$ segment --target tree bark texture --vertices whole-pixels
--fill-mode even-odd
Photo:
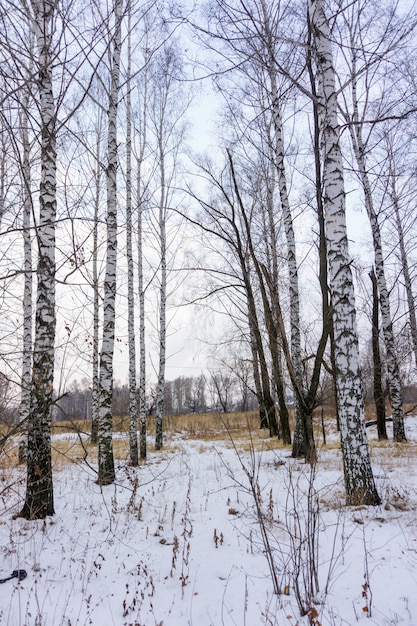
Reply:
[[[165,373],[166,357],[166,309],[167,287],[167,265],[166,218],[166,211],[165,200],[166,196],[164,154],[162,143],[162,136],[159,136],[161,187],[161,193],[159,211],[160,264],[160,298],[159,321],[159,363],[156,404],[156,431],[155,446],[156,450],[160,450],[163,445],[163,426],[164,404]]]
[[[268,145],[269,176],[265,182],[267,187],[266,194],[266,212],[264,230],[264,235],[267,246],[266,250],[269,270],[271,275],[271,281],[272,291],[271,295],[273,324],[269,324],[268,332],[272,365],[272,377],[278,403],[279,420],[278,425],[278,435],[286,446],[292,444],[288,409],[286,404],[285,389],[282,365],[282,357],[281,338],[277,330],[278,325],[276,317],[277,313],[275,303],[278,299],[278,286],[279,282],[278,269],[278,260],[277,237],[275,221],[275,213],[276,209],[274,201],[275,195],[275,166],[274,147],[272,140]],[[271,129],[268,124],[268,135]]]
[[[100,406],[98,436],[98,483],[103,486],[113,483],[115,478],[112,431],[113,356],[114,352],[115,330],[115,310],[117,255],[117,179],[118,157],[117,128],[117,114],[119,91],[121,42],[122,0],[116,0],[114,6],[115,21],[112,42],[112,57],[108,115],[108,135],[107,192],[107,250],[103,306],[103,329],[100,362]]]
[[[30,147],[28,133],[28,120],[27,115],[28,97],[25,97],[20,117],[21,121],[21,136],[23,152],[22,157],[22,177],[24,202],[23,211],[23,236],[24,258],[24,282],[23,305],[23,334],[22,357],[21,396],[19,411],[19,420],[23,424],[22,432],[26,435],[27,431],[27,426],[30,416],[31,382],[32,366],[32,343],[33,307],[32,303],[33,293],[31,226],[32,220],[31,216],[33,210],[31,192]],[[27,437],[22,435],[19,445],[19,464],[27,461]]]
[[[129,438],[130,460],[133,467],[138,465],[137,415],[136,357],[135,328],[134,299],[134,275],[132,233],[132,133],[131,110],[131,23],[129,10],[128,23],[128,51],[126,113],[126,241],[128,293],[128,339],[129,361]]]
[[[259,367],[259,363],[256,340],[250,318],[248,306],[249,333],[250,337],[250,346],[252,358],[252,368],[254,380],[255,390],[257,400],[259,409],[259,427],[262,429],[268,429],[268,424],[267,411],[265,406],[262,389]]]
[[[91,443],[98,444],[99,414],[100,416],[100,390],[99,359],[100,355],[99,346],[99,304],[100,300],[98,266],[98,238],[99,216],[100,193],[102,173],[100,154],[100,145],[101,125],[100,123],[97,135],[96,150],[95,187],[94,214],[93,237],[92,281],[93,293],[93,343],[92,366],[92,416]]]
[[[136,192],[137,214],[137,253],[139,308],[139,408],[139,455],[142,460],[146,459],[147,453],[147,421],[146,398],[146,346],[145,323],[145,297],[144,274],[143,267],[144,263],[143,242],[143,228],[144,200],[146,185],[143,180],[143,173],[142,168],[147,142],[147,128],[148,121],[147,117],[148,97],[148,91],[147,68],[144,69],[145,73],[144,80],[142,84],[142,115],[137,122],[139,125],[139,144],[138,153],[136,159]]]
[[[146,355],[145,322],[145,299],[143,269],[143,250],[142,215],[143,209],[140,194],[138,194],[138,279],[139,301],[139,332],[140,354],[139,359],[140,363],[139,376],[139,407],[140,433],[139,438],[140,456],[141,460],[146,459],[147,453],[147,442],[146,438],[147,434],[146,411]],[[138,190],[140,185],[140,169],[138,163]]]
[[[406,251],[404,231],[400,213],[399,200],[396,187],[396,179],[395,172],[390,171],[391,195],[394,211],[399,243],[401,264],[406,292],[409,316],[410,330],[414,354],[415,363],[417,367],[417,325],[415,305],[415,300],[413,292],[412,283],[408,258]],[[390,170],[393,170],[391,165]]]
[[[27,480],[25,500],[21,515],[28,519],[41,519],[54,514],[54,506],[51,449],[51,410],[53,399],[54,361],[54,350],[56,323],[55,300],[55,231],[56,209],[56,111],[53,90],[53,81],[51,60],[55,3],[32,1],[33,21],[37,50],[39,107],[41,122],[41,175],[39,201],[39,222],[37,228],[38,254],[37,279],[37,293],[31,391],[30,416],[28,427],[27,468]]]
[[[318,80],[318,110],[320,123],[323,165],[324,202],[330,289],[333,308],[335,347],[336,383],[339,408],[341,445],[342,450],[346,491],[348,504],[380,504],[380,499],[375,486],[364,422],[364,407],[361,381],[354,290],[350,265],[346,225],[343,165],[339,136],[335,82],[335,74],[329,27],[325,13],[323,0],[308,0],[309,18],[313,36],[313,41]]]
[[[362,126],[359,116],[357,92],[357,77],[355,57],[353,52],[352,67],[352,85],[353,123],[349,125],[355,155],[358,165],[359,173],[364,193],[365,205],[371,227],[374,251],[375,273],[378,286],[382,328],[386,350],[386,360],[388,376],[388,382],[393,419],[393,430],[394,440],[398,442],[406,441],[401,391],[400,371],[396,351],[389,295],[385,274],[382,239],[378,217],[375,210],[370,182],[366,165],[365,147],[362,135]]]

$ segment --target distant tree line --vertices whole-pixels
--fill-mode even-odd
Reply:
[[[244,412],[258,409],[256,395],[252,389],[252,380],[244,378],[243,382],[242,370],[230,371],[219,370],[208,375],[202,374],[195,376],[179,376],[172,380],[165,381],[164,390],[164,398],[165,414],[176,415],[216,412]],[[75,382],[63,396],[55,399],[53,410],[53,420],[77,420],[92,419],[93,392],[88,380]],[[0,378],[1,397],[0,402],[0,423],[16,424],[19,420],[19,410],[10,382],[3,374]],[[118,417],[127,416],[129,412],[130,393],[128,384],[116,382],[113,389],[112,406],[113,414]],[[365,403],[370,406],[374,403],[372,378],[373,373],[369,355],[365,355],[362,364],[362,375]],[[334,391],[331,375],[323,378],[317,405],[335,406]],[[417,404],[417,385],[404,379],[402,387],[402,403],[411,406]],[[146,412],[148,416],[154,415],[156,399],[156,386],[149,385],[146,397]],[[389,404],[389,393],[386,383],[383,390],[385,404]],[[288,394],[287,399],[288,406],[292,406],[293,398]]]
[[[237,377],[232,374],[224,373],[219,371],[208,376],[202,374],[198,376],[180,376],[172,380],[165,381],[164,390],[164,398],[165,414],[187,414],[211,412],[228,412],[254,410],[258,409],[255,395],[248,390],[244,390],[239,386]],[[53,420],[79,420],[92,418],[92,407],[93,395],[91,385],[75,382],[67,393],[56,400],[53,413]],[[112,403],[112,411],[114,416],[125,416],[129,414],[130,393],[128,384],[115,383],[113,390]],[[146,395],[146,407],[147,415],[154,415],[156,403],[156,386],[150,386]]]
[[[208,376],[201,374],[197,376],[179,376],[172,380],[165,381],[164,396],[165,414],[174,415],[209,413],[243,412],[258,409],[256,395],[249,389],[245,390],[239,385],[237,376],[219,371]],[[63,397],[56,400],[53,415],[54,420],[80,420],[92,418],[92,389],[87,385],[75,383]],[[113,390],[112,410],[114,416],[120,417],[129,415],[130,392],[128,384],[116,383]],[[319,405],[335,406],[332,379],[328,377],[323,384],[320,392]],[[405,404],[411,405],[417,402],[417,385],[405,384],[402,389],[402,399]],[[371,372],[367,372],[364,366],[363,373],[366,404],[373,404]],[[146,408],[148,417],[154,415],[156,399],[156,386],[150,386],[146,398]],[[18,411],[11,405],[5,405],[1,407],[3,421],[13,422],[18,420]],[[290,407],[293,399],[288,397],[287,402]],[[388,390],[385,389],[386,402],[388,402]]]

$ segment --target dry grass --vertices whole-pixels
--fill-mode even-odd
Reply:
[[[215,413],[176,415],[165,415],[164,420],[164,431],[170,435],[183,433],[192,438],[208,438],[220,432],[225,433],[226,427],[232,432],[257,429],[259,425],[259,412],[254,412],[223,414]],[[91,420],[79,420],[77,421],[57,421],[52,424],[52,434],[61,434],[75,432],[88,435],[91,431]],[[113,431],[127,433],[129,429],[129,416],[114,417],[113,424]],[[147,418],[147,431],[150,436],[155,435],[155,418],[152,416]]]
[[[247,451],[253,447],[257,450],[291,450],[275,438],[270,438],[268,431],[259,429],[259,414],[255,411],[250,413],[168,415],[164,417],[164,437],[167,450],[176,450],[178,440],[200,440],[212,443],[219,441],[230,442],[230,446],[235,445],[242,451]],[[97,457],[97,446],[90,444],[91,421],[57,421],[52,424],[53,444],[53,463],[55,468],[63,467],[69,460],[77,462],[86,459],[94,463]],[[333,407],[319,407],[314,414],[314,431],[317,448],[325,455],[320,454],[320,458],[326,458],[326,453],[340,448]],[[401,457],[403,463],[414,462],[417,451],[417,445],[413,443],[397,444],[391,441],[379,442],[373,435],[370,439],[371,452],[374,459],[385,464],[388,470],[395,464],[396,458]],[[0,435],[4,436],[0,459],[0,470],[16,466],[18,462],[18,436],[11,431],[14,427],[2,424],[0,428]],[[115,417],[113,431],[118,434],[114,439],[114,455],[117,460],[124,461],[129,460],[129,417]],[[148,417],[147,428],[148,435],[152,438],[155,433],[155,417]],[[373,419],[373,407],[367,409],[367,419]],[[323,443],[323,426],[326,434],[326,444]],[[289,417],[293,421],[292,410]]]
[[[18,465],[18,442],[16,438],[11,438],[6,441],[1,449],[0,460],[0,469],[3,470],[10,467]]]
[[[271,439],[267,430],[259,430],[259,415],[256,411],[248,413],[216,414],[169,415],[164,417],[164,439],[166,443],[166,450],[173,451],[177,449],[179,439],[200,440],[212,443],[217,441],[236,442],[240,450],[249,450],[252,445],[257,449],[283,449],[282,443],[275,438]],[[87,458],[89,462],[95,462],[97,457],[97,446],[90,443],[91,421],[58,421],[53,423],[52,428],[53,441],[52,448],[52,459],[54,468],[59,469],[70,461],[79,462]],[[125,461],[129,459],[129,417],[115,417],[113,429],[115,434],[113,444],[115,460]],[[15,467],[18,463],[18,451],[19,435],[12,434],[11,427],[3,425],[2,429],[4,440],[0,462],[0,469]],[[155,417],[150,417],[147,421],[147,433],[151,439],[155,434]]]

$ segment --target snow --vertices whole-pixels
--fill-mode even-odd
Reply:
[[[22,504],[24,493],[24,470],[16,467],[2,470],[0,534],[1,565],[0,577],[8,577],[14,569],[25,569],[29,575],[24,581],[10,580],[0,587],[0,624],[10,626],[131,626],[240,626],[314,624],[337,626],[364,624],[415,626],[417,622],[417,528],[415,523],[417,472],[417,417],[409,417],[406,422],[409,444],[376,443],[375,428],[371,428],[373,467],[382,503],[379,507],[345,507],[340,452],[334,441],[319,451],[319,462],[313,478],[304,462],[291,459],[288,450],[266,443],[263,450],[257,441],[255,454],[245,451],[237,439],[235,450],[228,437],[214,442],[172,436],[161,452],[154,452],[149,441],[149,459],[136,470],[120,460],[117,465],[117,484],[102,488],[97,485],[94,461],[60,462],[54,474],[56,516],[43,521],[27,521],[13,516]],[[304,599],[303,574],[308,575],[307,538],[314,536],[306,531],[309,486],[313,513],[318,502],[316,557],[320,587],[305,604],[311,614],[301,617],[294,586],[298,558],[300,562],[299,582]],[[289,594],[275,595],[246,469],[258,482],[263,517],[279,586]],[[53,438],[70,440],[74,435],[58,435]]]

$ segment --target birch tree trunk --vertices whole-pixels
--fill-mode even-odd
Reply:
[[[300,310],[298,276],[295,239],[292,215],[288,194],[284,154],[284,145],[281,114],[277,81],[277,73],[274,52],[274,41],[271,30],[267,7],[265,0],[260,0],[262,8],[265,34],[265,43],[268,56],[268,63],[267,67],[270,81],[272,117],[274,129],[274,161],[276,169],[281,207],[287,246],[287,256],[289,283],[290,303],[291,355],[299,389],[303,390],[304,385],[301,352],[300,317]],[[310,441],[306,439],[308,433],[313,433],[312,428],[308,428],[304,423],[308,418],[304,411],[298,394],[294,391],[295,403],[295,428],[293,442],[293,457],[307,456],[314,457],[314,438]]]
[[[138,276],[139,298],[139,330],[140,352],[139,389],[139,406],[140,434],[139,438],[140,444],[140,459],[146,459],[147,453],[147,442],[146,438],[147,434],[146,411],[146,355],[145,332],[145,298],[143,268],[143,245],[142,222],[142,213],[143,209],[140,194],[138,194]],[[139,188],[140,175],[138,175],[138,190]]]
[[[323,360],[325,346],[327,342],[327,336],[330,340],[330,359],[332,372],[336,371],[334,356],[334,333],[328,281],[328,272],[327,249],[325,219],[323,201],[323,187],[320,142],[320,126],[317,99],[316,78],[313,69],[313,64],[311,40],[312,34],[310,28],[308,34],[307,65],[311,87],[313,118],[313,140],[315,179],[316,210],[319,229],[319,277],[322,305],[323,330],[322,339],[319,345],[323,350],[322,355],[316,354]],[[315,400],[320,377],[321,368],[317,368],[316,374],[314,374],[316,387],[312,384],[313,393],[310,400]],[[339,415],[335,379],[333,375],[332,379],[335,401],[337,430],[339,430]]]
[[[132,141],[131,118],[131,18],[129,1],[128,18],[128,41],[126,115],[126,230],[126,241],[128,293],[128,329],[129,363],[129,423],[130,461],[133,466],[138,466],[137,415],[136,356],[134,302],[134,274],[132,240]]]
[[[386,418],[385,399],[383,391],[382,378],[382,366],[379,341],[379,307],[378,288],[376,276],[373,268],[369,275],[371,279],[373,296],[372,303],[372,342],[373,364],[373,385],[374,399],[376,410],[376,416],[378,437],[379,441],[388,439],[386,428]]]
[[[308,5],[310,26],[312,30],[318,81],[317,93],[323,158],[323,179],[325,195],[324,202],[330,288],[333,306],[335,345],[336,379],[345,483],[348,504],[380,504],[380,499],[375,486],[365,428],[363,393],[361,384],[354,290],[350,266],[346,225],[343,165],[339,136],[335,82],[335,74],[329,27],[325,13],[323,0],[309,0]]]
[[[31,379],[32,367],[32,338],[33,308],[32,304],[33,294],[32,263],[31,226],[32,221],[31,217],[32,213],[30,151],[28,132],[28,119],[27,115],[28,97],[24,97],[20,119],[21,123],[22,158],[22,175],[24,203],[23,208],[23,236],[24,258],[24,280],[23,303],[23,334],[22,357],[21,396],[19,411],[20,422],[24,425],[23,432],[27,432],[27,423],[30,417]],[[27,458],[27,436],[19,442],[19,462],[24,463]]]
[[[138,277],[139,311],[139,451],[140,459],[146,459],[147,453],[147,422],[146,399],[146,349],[145,326],[145,298],[144,275],[143,238],[143,214],[144,210],[145,194],[147,186],[143,180],[143,173],[142,169],[147,141],[147,110],[148,76],[147,72],[148,66],[143,69],[144,77],[141,87],[142,105],[142,116],[138,116],[137,124],[139,125],[139,143],[137,159],[136,188],[137,218],[137,236],[138,242],[137,255]],[[147,55],[144,57],[149,60]]]
[[[39,223],[37,229],[38,253],[37,281],[36,325],[33,354],[30,418],[28,427],[27,476],[26,494],[21,516],[27,519],[41,519],[54,514],[53,485],[51,455],[51,411],[53,396],[55,331],[56,327],[55,296],[55,236],[56,202],[56,110],[53,91],[52,65],[54,21],[57,3],[46,0],[32,0],[31,7],[33,12],[32,23],[36,39],[39,103],[41,126],[41,174],[39,204]]]
[[[164,403],[165,372],[166,356],[166,298],[167,280],[166,217],[165,194],[165,176],[164,155],[161,137],[159,142],[160,156],[161,194],[160,198],[159,213],[160,261],[160,286],[159,295],[160,299],[159,318],[159,364],[157,390],[156,405],[156,431],[155,446],[156,450],[161,450],[163,443],[163,425]]]
[[[99,215],[100,193],[102,174],[102,168],[100,154],[100,141],[102,125],[100,117],[96,146],[95,181],[94,217],[93,234],[92,282],[93,290],[93,343],[92,366],[92,418],[91,443],[98,444],[99,413],[100,415],[100,388],[99,365],[99,286],[98,263],[98,237]]]
[[[175,179],[177,175],[179,153],[185,132],[184,119],[190,101],[183,87],[182,60],[177,46],[170,43],[161,47],[160,55],[154,57],[150,81],[151,91],[150,95],[151,105],[147,106],[155,144],[155,150],[158,184],[156,214],[159,260],[159,337],[159,361],[156,397],[156,429],[155,446],[157,451],[163,446],[163,427],[166,357],[167,320],[168,247],[172,242],[174,237],[172,228],[169,233],[169,243],[167,239],[167,225],[170,213],[170,208],[174,202],[175,194]],[[172,262],[172,257],[170,257],[170,269]]]
[[[415,363],[417,367],[417,326],[415,300],[413,292],[413,286],[410,269],[410,266],[406,249],[406,244],[405,231],[409,230],[404,228],[403,221],[401,216],[400,195],[398,188],[398,181],[401,177],[397,169],[397,163],[401,163],[405,161],[404,156],[401,151],[397,155],[395,152],[394,143],[388,135],[386,140],[386,148],[388,156],[388,171],[387,192],[394,209],[394,219],[398,237],[398,245],[400,252],[400,258],[402,271],[404,279],[404,285],[407,298],[408,312],[410,328],[411,340],[413,348]],[[408,181],[403,184],[408,188]]]
[[[275,329],[278,327],[276,302],[278,301],[279,278],[278,273],[277,242],[277,236],[275,222],[275,209],[274,205],[275,189],[275,164],[274,151],[275,147],[272,141],[268,141],[268,147],[269,153],[268,157],[270,174],[265,182],[267,186],[266,199],[267,224],[264,229],[265,231],[265,241],[270,243],[267,248],[267,256],[270,260],[271,272],[271,282],[273,286],[272,301],[272,308],[273,324]],[[278,428],[279,434],[285,445],[292,445],[288,410],[286,402],[282,365],[282,356],[281,339],[279,333],[275,332],[269,337],[271,353],[274,383],[278,402],[279,422]],[[267,124],[267,131],[269,136],[271,131],[270,124]]]
[[[114,7],[114,31],[111,43],[112,47],[111,64],[111,75],[108,114],[108,141],[107,188],[107,251],[103,305],[103,328],[100,361],[100,403],[98,437],[98,484],[103,485],[113,484],[115,477],[112,432],[113,359],[115,335],[115,310],[117,255],[117,178],[118,156],[117,129],[117,114],[119,91],[121,41],[122,0],[115,0]]]
[[[405,239],[403,226],[400,213],[399,199],[396,184],[396,175],[393,169],[393,158],[391,152],[389,155],[390,161],[389,182],[391,189],[389,193],[391,198],[395,216],[395,220],[398,236],[401,264],[403,274],[407,300],[409,317],[410,330],[415,361],[417,367],[417,324],[415,306],[415,301],[412,287],[412,283],[409,264],[405,244]]]
[[[357,93],[357,77],[355,52],[352,48],[352,93],[353,115],[349,128],[356,160],[358,164],[359,173],[364,193],[365,205],[371,228],[374,251],[375,273],[377,281],[379,294],[379,302],[381,310],[381,320],[386,351],[386,359],[388,375],[388,382],[393,418],[393,432],[394,440],[398,442],[406,441],[401,393],[401,387],[400,372],[396,352],[392,318],[387,284],[385,274],[382,238],[378,218],[375,210],[370,182],[366,165],[365,146],[362,134],[362,125],[359,114],[359,107]]]

